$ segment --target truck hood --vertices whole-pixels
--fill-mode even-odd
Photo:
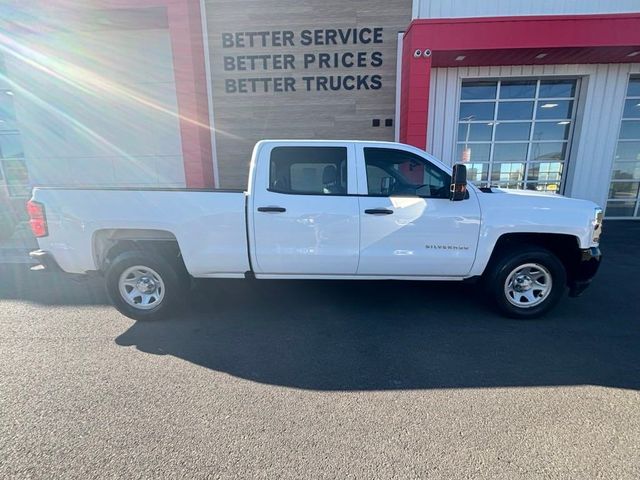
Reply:
[[[503,201],[529,201],[533,205],[540,203],[545,204],[548,202],[563,202],[567,204],[582,204],[585,206],[598,206],[594,203],[589,201],[567,197],[566,196],[550,192],[543,192],[532,190],[497,188],[492,187],[490,193],[485,193],[488,195],[499,195]]]
[[[486,203],[496,205],[513,207],[543,208],[555,208],[560,209],[583,210],[588,211],[590,216],[598,205],[593,202],[586,200],[571,198],[551,192],[542,192],[531,190],[525,190],[498,188],[491,188],[490,192],[486,192],[479,193],[481,203]]]
[[[492,187],[490,193],[497,194],[504,194],[521,196],[530,197],[539,197],[562,198],[567,198],[567,197],[555,193],[547,192],[543,192],[532,190],[514,189],[500,188]]]

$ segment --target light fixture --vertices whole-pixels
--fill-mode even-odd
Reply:
[[[12,91],[5,91],[5,94],[11,96],[13,96],[14,95]]]
[[[558,104],[556,103],[547,103],[542,105],[541,104],[541,108],[554,108],[558,106]]]
[[[455,61],[462,61],[467,57],[464,55],[460,55],[455,58]]]
[[[636,107],[640,107],[640,103],[639,103],[635,105]]]
[[[537,59],[542,59],[548,55],[547,53],[540,53],[534,57]]]
[[[640,51],[634,51],[627,54],[627,57],[634,57],[638,55],[640,55]]]
[[[570,121],[561,121],[556,124],[560,125],[566,125],[570,124]]]

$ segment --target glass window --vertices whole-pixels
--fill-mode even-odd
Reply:
[[[493,162],[526,161],[527,153],[528,143],[506,143],[502,144],[496,144],[494,147]]]
[[[567,147],[567,142],[547,142],[541,143],[535,142],[531,144],[530,160],[534,161],[555,160],[563,161],[565,158]]]
[[[488,120],[493,120],[494,116],[495,102],[470,102],[468,103],[461,103],[460,106],[459,117],[461,121],[465,120],[469,121]]]
[[[569,135],[569,130],[570,124],[565,122],[536,122],[533,135],[533,140],[537,141],[558,140],[567,140]]]
[[[15,113],[13,92],[9,90],[0,90],[0,131],[17,130]]]
[[[529,167],[528,176],[528,180],[539,181],[555,181],[559,182],[561,178],[563,167],[563,162],[540,162],[538,163],[532,163]]]
[[[635,201],[625,201],[621,202],[617,201],[608,201],[607,206],[605,212],[605,216],[610,217],[632,217],[634,214],[636,203]]]
[[[487,143],[470,143],[464,144],[462,143],[457,145],[457,150],[455,162],[489,162],[490,159],[491,145]]]
[[[640,106],[640,77],[634,76],[629,79],[623,114],[623,119],[620,124],[619,139],[616,150],[612,171],[607,206],[605,212],[606,217],[640,217]],[[625,120],[629,118],[638,118],[638,120]]]
[[[528,140],[529,138],[531,123],[524,123],[520,122],[514,123],[503,123],[499,122],[496,127],[495,141],[513,141]]]
[[[612,180],[640,180],[640,162],[615,162],[613,167],[612,176]]]
[[[620,133],[620,139],[640,139],[640,120],[637,121],[633,120],[623,120],[622,123]]]
[[[276,147],[271,151],[269,189],[275,192],[293,194],[335,195],[347,195],[347,149],[343,147]]]
[[[525,189],[531,190],[550,193],[559,193],[560,186],[560,182],[551,182],[553,183],[545,182],[531,182],[526,185]]]
[[[571,98],[575,96],[576,80],[561,80],[540,80],[539,98]]]
[[[496,99],[497,85],[497,81],[464,81],[462,84],[461,100],[466,100],[491,99]]]
[[[536,120],[555,119],[559,120],[571,118],[573,109],[573,102],[566,100],[554,100],[550,101],[539,101],[536,113]]]
[[[640,183],[636,182],[628,182],[615,182],[611,183],[609,194],[609,199],[635,199],[638,195]]]
[[[455,160],[467,163],[469,173],[472,163],[474,172],[468,175],[469,180],[484,186],[488,184],[513,188],[525,188],[549,192],[560,192],[570,145],[569,141],[574,124],[578,79],[541,78],[543,79],[463,81],[461,95]],[[635,147],[627,147],[625,155],[630,156]]]
[[[639,141],[635,141],[619,142],[616,150],[616,154],[615,159],[622,161],[640,161],[640,138]]]
[[[623,118],[633,119],[640,118],[640,98],[636,99],[630,99],[625,101],[624,111],[623,114]]]
[[[534,98],[536,89],[537,82],[534,80],[527,80],[525,81],[502,81],[500,88],[500,99],[507,99]]]
[[[20,139],[20,135],[14,134],[0,134],[0,158],[14,158],[23,156],[23,151],[22,144]]]
[[[506,182],[518,182],[524,179],[525,163],[494,163],[491,172],[491,180],[501,183]]]
[[[467,177],[468,181],[476,183],[486,183],[488,179],[489,169],[489,163],[466,163],[467,171]]]
[[[458,133],[458,140],[467,142],[470,141],[491,141],[493,129],[493,122],[483,123],[473,123],[463,122],[459,124]]]
[[[451,179],[450,175],[441,170],[430,162],[415,154],[392,148],[364,148],[367,176],[368,194],[375,196],[415,196],[435,198],[448,198]]]
[[[628,89],[627,93],[627,97],[640,97],[640,77],[631,77],[629,81]]]
[[[512,101],[514,102],[500,102],[498,105],[498,120],[531,120],[534,102]]]

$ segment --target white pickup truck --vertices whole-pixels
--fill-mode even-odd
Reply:
[[[401,144],[383,142],[278,140],[258,142],[252,154],[248,191],[108,188],[103,189],[35,188],[27,209],[41,250],[31,253],[43,269],[59,268],[73,274],[103,273],[109,295],[119,312],[136,319],[153,319],[164,315],[186,298],[191,278],[316,279],[482,281],[501,312],[516,319],[538,317],[555,305],[567,289],[577,297],[594,277],[600,262],[599,240],[603,211],[593,202],[524,190],[482,189],[466,183],[466,168],[459,164],[452,169],[421,150]]]

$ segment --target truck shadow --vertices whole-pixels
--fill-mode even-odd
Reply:
[[[526,322],[503,319],[482,304],[482,293],[476,286],[456,284],[423,284],[411,282],[215,282],[204,285],[196,292],[191,312],[160,323],[137,322],[115,340],[119,346],[131,346],[151,354],[169,354],[199,365],[246,379],[275,385],[314,390],[369,390],[572,385],[590,384],[631,389],[640,389],[640,329],[637,318],[618,299],[625,293],[606,279],[614,273],[611,264],[603,273],[603,278],[581,299],[567,299],[546,319]]]
[[[109,305],[102,278],[95,278],[80,276],[74,276],[63,273],[53,272],[30,272],[30,264],[22,263],[6,264],[0,264],[0,301],[4,299],[14,299],[44,305]]]

